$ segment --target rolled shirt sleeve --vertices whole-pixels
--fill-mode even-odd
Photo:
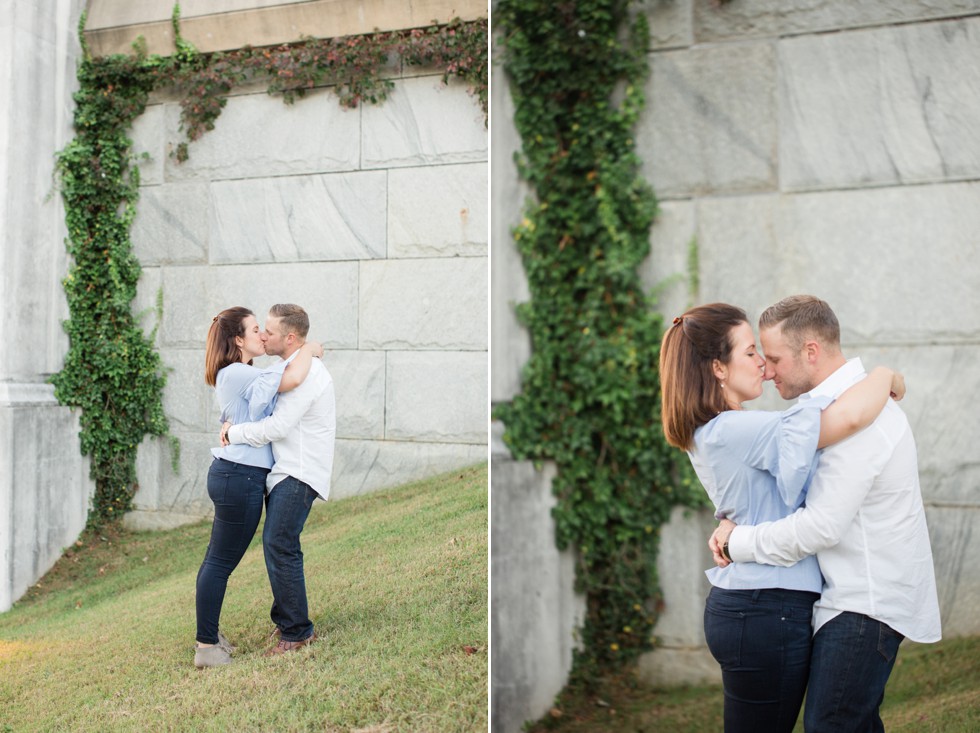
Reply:
[[[695,466],[713,456],[716,463],[722,456],[729,456],[736,466],[715,465],[713,473],[738,475],[737,466],[741,465],[767,473],[775,479],[778,498],[789,509],[795,509],[802,504],[808,482],[815,466],[820,427],[820,413],[831,400],[822,398],[807,401],[782,412],[758,411],[731,411],[723,413],[705,427],[703,450],[697,450],[703,459],[694,456]],[[735,507],[746,500],[738,495],[743,489],[741,483],[729,481],[713,493],[710,486],[713,482],[709,480],[705,485],[716,504],[718,518],[736,517]]]
[[[748,465],[767,471],[775,477],[778,491],[783,502],[787,507],[795,509],[803,503],[807,483],[812,473],[819,440],[821,412],[832,401],[828,398],[815,398],[798,404],[780,413],[778,421],[771,423],[770,430],[759,434],[750,447],[745,460]]]
[[[248,404],[249,419],[253,421],[261,419],[274,405],[277,398],[282,376],[290,361],[279,361],[261,372],[258,376],[245,386],[242,395]]]

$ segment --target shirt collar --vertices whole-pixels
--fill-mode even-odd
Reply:
[[[799,398],[801,401],[816,397],[825,396],[835,399],[844,391],[866,375],[863,365],[859,356],[850,359],[809,392],[801,394]]]

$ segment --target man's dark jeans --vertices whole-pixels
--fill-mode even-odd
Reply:
[[[266,499],[266,520],[263,533],[263,541],[266,565],[274,600],[270,614],[272,621],[280,630],[282,641],[301,641],[311,636],[314,631],[313,624],[309,618],[300,535],[317,494],[309,485],[290,476],[277,483]]]
[[[812,604],[820,597],[817,593],[781,589],[731,590],[712,588],[705,605],[704,624],[706,640],[710,651],[721,666],[724,691],[725,733],[791,733],[798,717],[806,688],[810,665]]]
[[[903,636],[885,624],[862,614],[844,612],[823,625],[814,637],[809,685],[804,716],[805,733],[882,733],[884,729],[879,713],[886,683],[893,667]]]
[[[196,588],[197,642],[214,645],[218,640],[219,619],[229,576],[239,563],[252,540],[262,513],[266,479],[269,469],[245,465],[216,458],[210,466],[207,479],[207,489],[215,509],[211,536],[204,560],[199,570]]]

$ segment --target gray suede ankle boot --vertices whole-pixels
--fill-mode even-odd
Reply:
[[[195,654],[194,663],[197,668],[202,668],[226,665],[231,663],[231,656],[225,649],[220,646],[216,645],[207,647],[196,647]]]
[[[220,630],[217,632],[218,638],[217,646],[221,647],[223,649],[230,654],[234,652],[236,648],[223,634]]]

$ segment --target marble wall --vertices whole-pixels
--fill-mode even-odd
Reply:
[[[491,539],[493,550],[491,570],[491,645],[493,652],[491,671],[491,725],[493,731],[520,731],[525,720],[536,719],[551,707],[556,692],[563,687],[577,641],[571,631],[582,624],[585,613],[585,598],[574,592],[575,572],[574,554],[570,551],[556,552],[553,541],[555,526],[550,512],[556,501],[549,489],[556,470],[552,464],[536,470],[530,462],[513,461],[500,440],[495,435],[491,465],[494,487],[491,509]]]
[[[0,15],[0,240],[0,342],[4,347],[0,365],[0,612],[7,610],[57,559],[64,548],[74,542],[85,523],[93,486],[88,477],[88,462],[79,454],[78,415],[58,404],[48,378],[60,369],[68,341],[60,323],[69,313],[60,283],[67,269],[64,214],[54,181],[54,153],[71,140],[75,64],[80,52],[75,31],[83,2],[75,0],[41,3],[13,0]]]
[[[335,381],[338,407],[338,445],[331,497],[343,497],[488,459],[488,305],[488,135],[481,108],[460,83],[443,84],[440,75],[415,71],[395,77],[395,88],[384,104],[343,109],[330,89],[317,90],[290,106],[260,89],[232,96],[213,130],[189,146],[189,160],[179,164],[169,153],[181,138],[177,100],[158,97],[133,127],[134,151],[148,156],[141,164],[141,197],[133,233],[134,246],[144,268],[138,299],[147,328],[158,326],[157,345],[170,372],[165,395],[166,411],[182,447],[178,473],[172,472],[169,447],[162,439],[140,447],[138,507],[126,520],[135,526],[167,526],[210,511],[205,480],[209,449],[217,441],[218,413],[203,377],[203,345],[212,317],[226,306],[245,305],[262,320],[272,303],[295,302],[308,309],[312,337],[325,345],[325,362]],[[163,297],[160,321],[154,311],[158,296]]]
[[[231,98],[214,130],[190,146],[190,160],[180,165],[170,154],[182,137],[177,100],[158,95],[131,131],[141,173],[141,197],[132,240],[144,270],[135,307],[147,332],[156,328],[156,343],[169,374],[164,406],[182,449],[176,473],[167,441],[147,438],[139,448],[139,490],[130,526],[163,527],[199,519],[212,509],[203,482],[219,426],[211,392],[203,381],[203,343],[212,316],[225,306],[245,304],[262,317],[275,302],[298,302],[307,308],[338,393],[338,441],[332,496],[349,496],[487,460],[488,134],[482,110],[461,84],[444,85],[436,69],[403,69],[390,65],[395,89],[385,104],[344,110],[329,90],[315,90],[291,106],[255,87]],[[47,379],[60,369],[69,344],[60,323],[69,315],[60,282],[67,270],[64,213],[53,170],[56,154],[72,137],[80,13],[88,6],[92,48],[109,39],[128,50],[141,21],[159,21],[166,41],[172,4],[13,0],[0,20],[0,305],[0,338],[7,348],[0,362],[0,613],[42,576],[84,527],[93,488],[78,442],[78,414],[58,405]],[[345,3],[340,19],[337,3],[227,0],[190,13],[194,30],[211,39],[215,27],[253,30],[270,44],[297,40],[300,19],[355,21],[398,29],[422,12],[424,24],[444,14],[486,17],[479,0],[459,6],[433,0],[405,9],[374,1]]]
[[[980,437],[980,420],[968,397],[979,380],[975,362],[980,350],[980,268],[969,264],[980,250],[980,143],[974,132],[980,111],[980,1],[930,0],[897,3],[793,0],[647,0],[641,4],[651,23],[647,103],[637,129],[638,149],[661,204],[642,278],[669,319],[695,302],[728,301],[744,306],[753,320],[772,302],[796,292],[813,292],[829,302],[840,317],[845,354],[862,357],[868,367],[884,363],[904,371],[910,391],[902,404],[913,425],[936,568],[945,636],[979,633],[980,573],[965,560],[976,552],[980,526],[980,474],[973,456]],[[520,368],[530,351],[527,336],[513,318],[513,304],[528,297],[520,262],[509,235],[526,194],[510,159],[519,142],[505,112],[512,107],[499,69],[495,70],[492,175],[493,224],[492,400],[505,402],[520,390]],[[663,646],[643,659],[641,670],[655,684],[676,684],[717,677],[717,666],[706,652],[699,620],[707,585],[700,572],[711,564],[704,544],[712,521],[706,511],[686,518],[679,511],[664,532],[660,565],[666,608],[656,631]],[[538,639],[529,635],[520,642],[494,648],[494,662],[512,655],[515,667],[534,654]],[[493,534],[500,542],[546,526],[532,516]],[[698,253],[697,290],[691,290],[687,255],[693,246]],[[506,495],[509,474],[493,471],[493,495]],[[549,582],[556,607],[572,598],[559,582]],[[783,404],[773,390],[757,406],[776,410]],[[550,695],[559,691],[548,677]]]

